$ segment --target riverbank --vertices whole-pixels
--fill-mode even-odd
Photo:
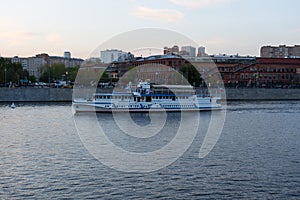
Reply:
[[[73,90],[65,88],[0,88],[0,102],[71,102]],[[277,89],[255,88],[226,88],[226,97],[227,101],[261,101],[276,100],[280,101],[289,100],[300,100],[300,89]]]

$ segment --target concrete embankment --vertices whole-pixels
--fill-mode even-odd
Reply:
[[[284,100],[300,100],[300,89],[281,89],[261,88],[227,88],[226,91],[226,97],[228,101],[252,101],[273,100],[279,100],[277,101]]]
[[[54,88],[31,88],[0,88],[0,102],[68,102],[72,101],[72,95],[73,91],[72,89]],[[228,101],[253,101],[258,100],[256,101],[265,100],[300,100],[300,89],[275,89],[253,88],[226,88],[226,96]]]
[[[0,101],[5,102],[57,102],[67,102],[72,100],[72,89],[56,88],[31,88],[27,87],[29,88],[0,88]]]

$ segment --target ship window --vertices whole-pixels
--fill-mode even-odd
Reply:
[[[151,102],[151,97],[149,96],[146,97],[146,102]]]

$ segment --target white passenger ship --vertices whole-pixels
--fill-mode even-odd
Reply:
[[[129,92],[96,93],[90,99],[79,98],[73,100],[73,107],[76,112],[138,112],[159,111],[157,112],[165,111],[169,112],[188,111],[216,110],[221,109],[221,105],[217,101],[221,97],[217,95],[197,95],[192,86],[184,85],[153,85],[147,82],[140,82],[134,89]]]

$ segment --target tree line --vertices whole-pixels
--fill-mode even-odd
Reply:
[[[23,68],[21,64],[19,63],[13,63],[12,64],[11,59],[0,57],[0,86],[7,86],[11,84],[20,84],[20,82],[25,82],[25,80],[29,80],[29,74],[27,70],[23,70]]]
[[[66,68],[64,64],[60,63],[55,63],[50,66],[51,65],[46,65],[43,67],[42,68],[42,73],[39,79],[39,81],[44,82],[52,82],[61,80],[66,81],[74,82],[76,78],[77,73],[79,68],[79,66]]]
[[[41,75],[38,80],[36,76],[31,75],[30,76],[28,71],[22,67],[21,63],[12,63],[11,59],[7,58],[0,57],[0,86],[5,86],[7,87],[11,85],[19,86],[22,85],[27,85],[31,83],[35,83],[36,81],[48,83],[50,82],[61,81],[59,80],[74,82],[78,71],[79,67],[74,67],[66,68],[64,64],[60,63],[55,63],[50,66],[51,65],[46,65],[42,67],[41,68]]]

